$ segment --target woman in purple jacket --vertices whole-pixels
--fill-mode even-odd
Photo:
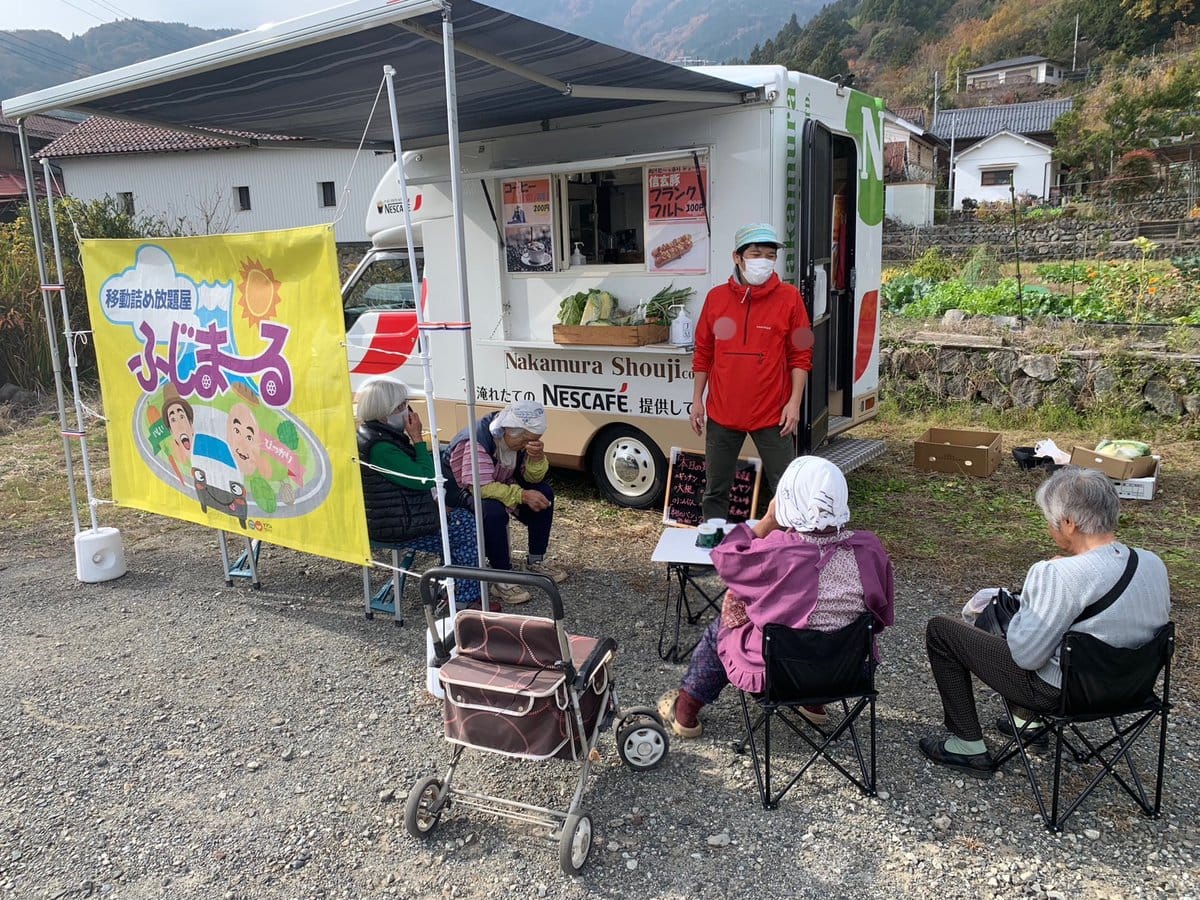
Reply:
[[[832,632],[852,623],[864,610],[873,613],[876,633],[893,623],[893,579],[890,558],[873,532],[845,530],[849,517],[846,480],[838,468],[825,459],[807,456],[795,459],[786,470],[765,516],[755,525],[738,524],[711,554],[712,564],[727,586],[721,617],[710,625],[694,652],[680,687],[660,698],[658,710],[677,736],[694,739],[703,732],[698,710],[715,701],[727,683],[753,694],[764,690],[763,629],[767,623]],[[812,707],[802,712],[815,723],[825,721],[824,708]]]

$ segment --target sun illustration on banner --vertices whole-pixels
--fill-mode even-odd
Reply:
[[[241,280],[238,285],[241,309],[243,314],[251,326],[272,317],[281,301],[279,290],[281,283],[275,279],[273,271],[263,266],[260,261],[247,258],[241,265]]]

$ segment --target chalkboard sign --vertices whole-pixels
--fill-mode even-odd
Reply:
[[[671,447],[663,520],[668,525],[699,525],[703,520],[702,503],[706,479],[706,461],[703,452]],[[738,459],[733,483],[730,493],[729,512],[726,518],[729,522],[741,522],[754,517],[761,480],[761,460],[757,458]]]

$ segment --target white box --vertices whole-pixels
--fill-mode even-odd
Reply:
[[[1153,474],[1149,476],[1113,481],[1119,497],[1123,499],[1152,500],[1156,491],[1161,458],[1156,456]]]

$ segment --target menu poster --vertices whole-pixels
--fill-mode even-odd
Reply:
[[[551,180],[548,176],[506,180],[502,181],[502,211],[506,250],[507,269],[508,273],[554,272],[556,256],[554,246]]]
[[[689,162],[646,166],[646,264],[648,272],[672,274],[705,274],[708,270],[708,231],[706,210],[707,188],[707,167]]]

